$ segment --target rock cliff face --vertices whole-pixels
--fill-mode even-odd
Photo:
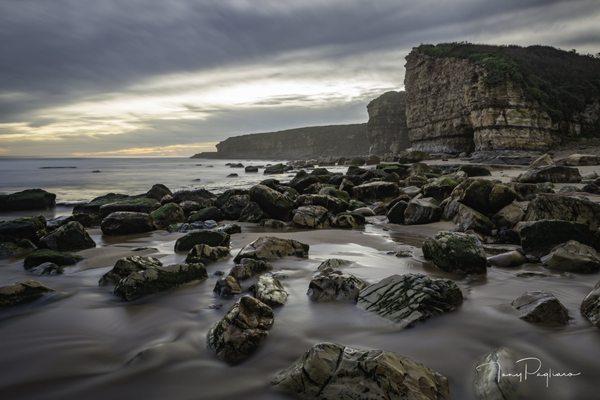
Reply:
[[[397,153],[409,147],[408,131],[406,125],[406,116],[405,112],[406,102],[406,92],[399,92],[391,91],[383,94],[369,103],[367,107],[369,118],[367,125],[367,136],[370,144],[369,153],[379,155],[390,153]]]
[[[600,61],[547,47],[536,46],[531,48],[486,46],[462,44],[444,44],[435,46],[423,45],[413,49],[407,57],[405,81],[406,95],[406,119],[412,147],[419,150],[450,153],[499,150],[545,150],[571,137],[582,135],[600,135]],[[555,86],[564,85],[566,80],[581,93],[556,91]],[[570,95],[574,100],[568,103],[563,100]],[[584,88],[579,80],[585,78]]]
[[[351,125],[339,125],[307,127],[274,132],[260,133],[231,137],[217,144],[217,152],[211,153],[199,153],[193,158],[224,158],[257,159],[305,159],[363,155],[368,152],[369,144],[366,134],[366,124],[353,124]]]

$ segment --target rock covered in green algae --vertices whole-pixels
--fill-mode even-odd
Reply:
[[[40,244],[45,247],[53,250],[64,251],[76,251],[95,247],[96,244],[86,231],[83,225],[75,221],[71,221],[45,236],[40,239]]]
[[[0,308],[14,306],[20,304],[27,303],[35,300],[47,293],[54,292],[54,290],[45,286],[39,282],[32,280],[26,281],[0,287]]]
[[[383,317],[398,323],[403,327],[408,327],[419,321],[423,321],[437,315],[455,310],[458,306],[462,304],[463,298],[462,292],[454,282],[444,279],[433,279],[421,274],[406,274],[404,275],[393,275],[365,288],[360,291],[357,304],[363,309],[374,312]]]
[[[243,296],[231,307],[225,316],[210,329],[207,335],[207,342],[208,348],[215,352],[218,358],[230,364],[236,364],[248,358],[261,344],[267,337],[274,322],[274,314],[270,307],[254,297]]]
[[[166,229],[170,224],[180,223],[185,221],[185,214],[181,206],[175,203],[168,203],[151,212],[150,215],[154,224],[157,229]]]
[[[251,258],[263,260],[270,260],[288,256],[294,256],[304,258],[308,258],[309,245],[300,242],[292,239],[285,239],[274,237],[260,237],[253,242],[243,247],[236,256],[234,261],[237,262],[244,258]]]
[[[117,282],[114,289],[114,293],[126,301],[134,300],[143,296],[167,290],[195,280],[204,280],[208,278],[206,270],[203,264],[175,264],[175,265],[152,267],[134,272]]]
[[[70,253],[47,249],[38,249],[29,254],[24,260],[24,269],[30,269],[46,262],[51,262],[61,266],[73,265],[83,259],[81,256]]]
[[[252,187],[249,191],[250,200],[255,203],[268,215],[272,218],[284,220],[289,220],[294,203],[291,199],[276,190],[265,185],[260,184]]]
[[[441,231],[433,238],[426,239],[422,246],[423,253],[425,258],[432,261],[439,268],[448,272],[456,272],[470,274],[485,274],[487,271],[487,261],[485,252],[481,243],[475,236],[463,233],[455,232]]]
[[[354,348],[332,343],[320,343],[315,345],[289,367],[279,372],[272,381],[272,385],[278,390],[285,392],[299,399],[318,399],[327,400],[350,399],[373,400],[387,399],[392,400],[446,400],[450,399],[448,382],[447,378],[423,365],[395,353],[379,350],[370,350]]]

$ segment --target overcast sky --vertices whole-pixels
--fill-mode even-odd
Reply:
[[[457,41],[502,44],[545,44],[586,53],[600,53],[600,0],[451,0],[321,0],[0,0],[0,155],[91,156],[126,155],[184,155],[214,149],[214,143],[233,135],[311,125],[365,122],[367,102],[385,91],[403,89],[405,55],[418,44]]]

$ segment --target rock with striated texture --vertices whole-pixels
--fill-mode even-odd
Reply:
[[[409,147],[408,131],[406,126],[405,103],[406,99],[405,92],[400,92],[390,91],[385,93],[373,100],[367,105],[367,109],[369,117],[367,124],[366,134],[369,141],[369,153],[381,155],[388,153],[397,153]]]
[[[360,291],[357,304],[365,310],[374,312],[383,317],[398,323],[403,327],[413,326],[416,322],[422,321],[443,313],[453,311],[462,304],[463,298],[462,292],[453,281],[442,279],[433,279],[421,274],[407,274],[403,275],[393,275],[375,284],[368,286]]]
[[[378,181],[374,182],[366,183],[352,187],[354,197],[362,201],[370,201],[391,199],[397,197],[400,192],[398,185],[392,182],[387,182]]]
[[[379,350],[364,350],[331,343],[320,343],[315,345],[291,366],[279,372],[272,381],[272,385],[278,390],[303,400],[314,399],[328,400],[349,399],[374,400],[449,400],[450,396],[447,378],[419,363],[391,352]]]
[[[268,271],[270,271],[274,268],[270,264],[263,260],[256,259],[252,258],[242,258],[236,261],[237,264],[233,267],[229,273],[229,275],[233,276],[236,280],[240,281],[252,278],[253,276],[261,274]]]
[[[243,247],[236,256],[234,261],[238,262],[244,258],[252,258],[262,260],[271,260],[287,256],[292,256],[304,258],[308,258],[309,245],[300,242],[292,239],[285,239],[274,237],[260,237],[253,242]]]
[[[439,221],[442,215],[442,210],[435,199],[431,198],[418,198],[410,201],[407,206],[404,212],[404,224],[410,225],[419,224],[425,224]]]
[[[516,226],[521,238],[521,246],[526,254],[538,257],[546,255],[557,245],[573,240],[592,247],[595,249],[600,249],[600,240],[586,225],[578,223],[559,220],[539,220],[541,221],[521,222]]]
[[[581,182],[582,179],[578,169],[573,167],[559,166],[547,166],[528,170],[517,177],[517,181],[523,183],[540,183],[544,182],[559,183],[576,183]]]
[[[319,273],[314,276],[310,282],[307,294],[312,301],[320,302],[335,301],[347,301],[356,302],[360,291],[366,287],[368,283],[361,279],[351,274],[343,272],[337,269],[334,269],[333,265],[341,266],[334,262],[331,258],[326,266],[322,264],[318,267]],[[344,264],[341,261],[339,264]]]
[[[524,320],[533,323],[549,325],[567,325],[569,318],[568,311],[553,294],[540,291],[528,292],[515,299],[511,304],[519,313],[519,317]]]
[[[489,218],[482,214],[463,204],[459,204],[457,212],[452,221],[457,225],[457,231],[462,232],[472,230],[487,235],[489,235],[495,227]]]

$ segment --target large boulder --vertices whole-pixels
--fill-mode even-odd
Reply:
[[[95,247],[96,244],[86,231],[84,227],[78,222],[72,221],[60,227],[54,231],[40,239],[40,244],[45,247],[53,250],[64,251],[75,251]]]
[[[521,222],[516,226],[521,238],[521,246],[525,253],[536,257],[540,257],[546,255],[557,245],[573,240],[592,247],[596,249],[600,249],[600,241],[597,236],[586,225],[578,223],[559,220],[539,220],[541,221]]]
[[[28,280],[26,281],[0,287],[0,308],[8,307],[31,302],[39,298],[48,293],[54,292],[54,290],[45,286],[41,283],[33,280]]]
[[[51,262],[60,266],[74,265],[84,258],[75,254],[47,249],[38,249],[29,254],[24,260],[24,269],[31,269],[47,262]]]
[[[351,274],[340,271],[329,266],[322,267],[323,263],[319,268],[319,273],[314,276],[310,282],[307,294],[312,301],[320,302],[337,301],[345,301],[356,302],[360,291],[366,287],[368,283],[361,279]],[[330,259],[328,265],[332,264],[335,259]],[[338,267],[342,265],[336,264]]]
[[[231,220],[235,220],[239,219],[241,215],[243,210],[247,207],[250,202],[250,198],[248,194],[240,194],[238,195],[233,195],[227,198],[220,207],[221,212],[224,218]]]
[[[581,182],[582,178],[578,169],[573,167],[561,166],[547,166],[545,167],[530,169],[526,171],[517,177],[517,181],[523,183],[539,183],[543,182],[560,183],[576,183]]]
[[[207,335],[207,342],[208,348],[215,352],[218,358],[230,364],[236,364],[248,358],[251,354],[257,350],[260,345],[268,336],[268,332],[271,328],[274,322],[274,315],[272,310],[269,306],[254,298],[249,296],[243,296],[231,307],[225,316],[210,329]]]
[[[148,214],[160,207],[160,203],[155,199],[144,197],[130,197],[125,199],[110,203],[100,206],[100,216],[105,217],[114,212],[119,212],[123,211],[132,212],[146,213]]]
[[[272,307],[284,305],[289,295],[281,283],[276,277],[269,273],[266,274],[260,275],[258,281],[252,286],[251,290],[255,298]]]
[[[360,228],[364,226],[366,222],[365,216],[355,212],[343,212],[338,214],[331,218],[331,226],[336,228],[347,229],[353,229]]]
[[[397,197],[400,192],[398,185],[392,182],[387,182],[377,181],[361,184],[352,188],[353,196],[362,201],[370,201],[390,199]]]
[[[325,228],[330,226],[330,215],[327,209],[321,206],[302,206],[294,210],[292,221],[296,226],[315,229],[320,228]]]
[[[291,167],[281,163],[277,163],[272,165],[266,166],[263,173],[266,175],[269,174],[281,174],[293,168]]]
[[[587,273],[592,273],[597,272],[600,268],[600,256],[594,248],[572,240],[557,246],[549,253],[541,258],[542,263],[549,269],[568,272]]]
[[[520,372],[522,375],[522,367],[517,361],[523,358],[512,350],[507,348],[499,348],[488,354],[478,361],[475,369],[474,390],[478,400],[514,400],[535,398],[535,395],[529,389],[531,385],[526,385],[519,381],[518,377]]]
[[[203,244],[208,245],[213,247],[218,246],[223,246],[228,247],[230,243],[230,235],[224,232],[207,230],[203,230],[199,231],[192,231],[177,239],[175,243],[174,250],[177,252],[189,251],[196,245]]]
[[[548,194],[539,194],[536,198],[529,202],[524,219],[526,221],[551,220],[555,219],[581,223],[586,225],[592,230],[597,230],[600,226],[600,204],[589,200],[589,199],[571,196]]]
[[[449,197],[453,190],[460,182],[455,178],[450,176],[443,176],[434,179],[422,187],[423,196],[428,197],[432,197],[441,202],[446,198]]]
[[[442,210],[436,200],[432,198],[417,198],[410,201],[407,206],[404,213],[404,224],[410,225],[421,224],[425,224],[439,221],[442,214]]]
[[[252,258],[243,258],[236,261],[236,265],[230,270],[229,275],[234,277],[238,281],[246,280],[263,273],[271,270],[274,268],[269,263],[263,260],[256,259]]]
[[[197,244],[189,252],[186,257],[186,263],[201,263],[205,264],[216,261],[220,259],[228,256],[230,252],[229,247],[223,246],[210,246],[206,244]]]
[[[548,325],[566,325],[569,320],[568,311],[553,294],[539,291],[525,293],[514,300],[511,304],[518,312],[521,319],[533,323]]]
[[[246,222],[252,222],[256,223],[266,219],[270,218],[268,214],[265,213],[259,205],[255,202],[249,202],[242,210],[238,219],[239,221]]]
[[[51,208],[55,206],[56,195],[48,192],[42,189],[30,189],[9,194],[0,194],[0,211],[8,211],[31,210]]]
[[[133,212],[121,211],[119,212],[114,212],[110,214],[102,220],[101,227],[102,232],[107,235],[122,235],[142,233],[153,231],[155,228],[151,218],[149,214],[140,212]]]
[[[0,222],[0,239],[3,241],[12,241],[24,239],[37,243],[38,239],[45,234],[46,224],[46,219],[42,216],[37,216],[35,217],[24,217]]]
[[[448,272],[456,272],[470,274],[485,274],[487,271],[487,261],[485,252],[481,243],[476,236],[463,233],[443,231],[438,233],[435,237],[426,239],[422,247],[423,253],[425,258],[432,261],[439,268]]]
[[[457,231],[464,232],[472,230],[489,236],[495,227],[492,221],[485,215],[463,204],[459,203],[458,210],[453,219],[453,221],[457,226]]]
[[[13,241],[4,241],[0,242],[0,259],[10,258],[17,257],[22,257],[34,251],[37,247],[30,241],[26,239],[18,239]]]
[[[409,204],[405,201],[398,201],[387,211],[386,215],[390,223],[399,224],[404,224],[404,214]]]
[[[205,280],[208,276],[205,268],[203,264],[178,264],[174,265],[153,267],[131,273],[126,277],[117,282],[114,289],[114,293],[125,301],[131,301],[143,296],[167,290],[195,280]]]
[[[271,260],[287,256],[292,256],[304,258],[308,258],[309,245],[300,242],[292,239],[285,239],[274,237],[260,237],[253,242],[243,247],[235,257],[233,261],[238,262],[244,258],[250,258],[262,260]]]
[[[271,382],[277,390],[287,393],[299,399],[312,399],[331,400],[346,399],[379,400],[383,399],[396,400],[450,400],[448,381],[446,377],[410,359],[391,352],[379,350],[365,350],[332,343],[320,343],[315,345],[289,367],[279,372]]]
[[[491,172],[489,168],[485,166],[480,165],[468,164],[464,164],[459,167],[458,170],[463,172],[468,176],[466,177],[471,177],[490,176]]]
[[[289,220],[291,211],[294,205],[293,201],[281,193],[267,186],[258,184],[252,187],[249,192],[250,200],[258,204],[263,211],[273,218],[284,220]]]
[[[139,256],[131,256],[127,257],[123,257],[117,261],[111,270],[104,274],[99,281],[99,285],[103,286],[106,285],[115,285],[122,279],[137,271],[141,271],[162,266],[162,262],[153,257]]]
[[[150,213],[151,218],[155,227],[158,229],[165,229],[169,227],[169,225],[180,223],[185,221],[185,215],[184,211],[180,205],[175,203],[168,203]]]
[[[507,228],[509,229],[515,226],[518,222],[522,221],[525,216],[528,205],[528,202],[523,202],[513,201],[513,202],[499,210],[492,218],[493,221],[498,228]]]
[[[462,304],[463,298],[462,292],[454,282],[444,279],[433,279],[421,274],[407,274],[403,275],[394,275],[386,278],[375,284],[368,286],[360,291],[357,304],[363,309],[374,312],[383,317],[393,321],[404,327],[408,327],[437,315],[452,311]]]
[[[200,221],[201,222],[209,220],[218,221],[222,221],[223,217],[220,209],[214,206],[209,206],[211,207],[206,207],[194,212],[192,212],[188,218],[188,222],[192,223]]]
[[[451,194],[451,198],[481,213],[488,215],[494,214],[517,198],[517,193],[506,185],[488,180],[479,178],[469,178],[458,185]]]
[[[94,198],[89,202],[75,205],[73,209],[73,214],[87,214],[92,216],[95,218],[100,218],[100,210],[101,206],[108,204],[117,202],[125,200],[129,198],[129,196],[124,194],[108,193],[108,194]]]
[[[592,323],[595,327],[600,328],[600,280],[594,287],[590,293],[585,297],[580,307],[581,314]]]
[[[309,206],[311,205],[324,207],[329,211],[335,214],[346,211],[348,208],[348,202],[339,198],[327,195],[317,194],[319,195],[303,195],[299,196],[296,200],[296,206]]]
[[[527,262],[527,258],[525,256],[521,251],[517,250],[512,250],[506,252],[494,255],[487,258],[489,265],[494,267],[507,268],[516,267],[521,265]]]
[[[200,189],[186,190],[181,190],[176,192],[172,194],[173,201],[177,203],[181,203],[185,201],[190,201],[198,203],[202,207],[207,207],[212,205],[215,199],[215,195],[205,189],[201,188]]]
[[[166,196],[172,196],[173,193],[171,191],[166,185],[162,184],[154,184],[151,188],[145,195],[146,197],[154,199],[158,201],[160,201]]]

